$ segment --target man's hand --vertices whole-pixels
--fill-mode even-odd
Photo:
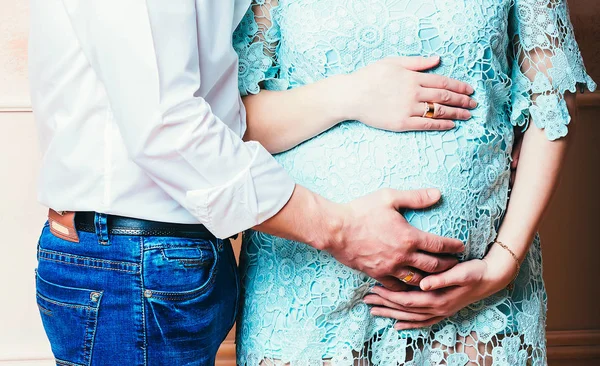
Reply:
[[[375,287],[370,294],[364,298],[365,303],[373,306],[371,313],[376,316],[391,318],[396,320],[395,329],[401,330],[427,327],[453,315],[466,306],[483,299],[505,288],[514,277],[516,272],[514,260],[508,252],[494,245],[484,259],[475,259],[460,263],[449,270],[442,273],[427,276],[420,284],[422,291],[391,291],[381,287]]]
[[[411,226],[397,210],[403,208],[422,209],[437,203],[441,196],[439,190],[435,189],[412,191],[399,191],[391,189],[384,189],[356,200],[343,207],[345,211],[343,222],[334,240],[322,248],[330,253],[343,264],[361,271],[377,280],[387,288],[400,291],[406,287],[399,279],[405,278],[412,271],[414,275],[408,284],[417,286],[423,277],[423,272],[430,273],[442,272],[457,264],[457,259],[451,255],[464,251],[464,244],[459,240],[442,237],[421,231]]]

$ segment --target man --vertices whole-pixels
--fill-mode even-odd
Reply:
[[[40,201],[49,207],[49,222],[40,239],[37,285],[39,310],[58,365],[149,365],[214,364],[216,351],[235,320],[238,281],[229,237],[249,228],[304,242],[327,251],[343,263],[369,274],[391,289],[401,289],[402,281],[415,285],[420,279],[414,268],[436,273],[452,267],[457,261],[439,254],[453,254],[462,251],[462,242],[423,233],[409,226],[397,209],[429,207],[441,197],[435,189],[410,192],[384,190],[346,205],[335,204],[295,184],[259,143],[241,141],[245,128],[244,110],[237,91],[237,59],[231,44],[231,34],[249,6],[249,0],[116,1],[33,0],[31,9],[30,72],[32,99],[44,155],[40,183]]]

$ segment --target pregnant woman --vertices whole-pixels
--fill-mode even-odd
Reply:
[[[303,244],[256,232],[246,234],[240,260],[245,294],[238,331],[238,365],[542,365],[546,363],[545,338],[546,295],[543,282],[540,246],[535,231],[556,183],[566,145],[569,120],[566,91],[574,92],[580,83],[593,90],[596,86],[585,71],[564,0],[255,0],[233,40],[240,55],[240,86],[248,112],[247,138],[261,141],[298,183],[330,199],[343,203],[385,187],[400,189],[437,188],[442,192],[442,201],[431,209],[402,211],[408,223],[419,229],[462,240],[466,248],[460,264],[445,273],[430,275],[411,270],[402,280],[422,286],[394,293],[376,285],[373,280],[336,262],[330,255]],[[510,204],[508,198],[511,158],[514,141],[513,125],[526,130]],[[428,128],[448,131],[419,131],[426,121]]]

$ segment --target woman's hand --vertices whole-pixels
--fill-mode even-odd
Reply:
[[[376,128],[392,131],[435,130],[447,130],[454,127],[454,120],[467,120],[472,117],[469,111],[477,106],[476,101],[469,97],[475,90],[466,83],[438,75],[422,72],[433,68],[440,63],[440,57],[388,57],[365,67],[352,74],[344,76],[341,86],[340,100],[336,104],[347,120],[357,120]],[[426,102],[434,103],[434,118],[425,118]]]
[[[373,306],[371,313],[376,316],[391,318],[396,320],[395,329],[400,330],[427,327],[453,315],[463,308],[477,301],[484,299],[506,287],[514,277],[517,269],[514,260],[507,251],[494,244],[486,257],[481,260],[477,259],[463,262],[444,272],[426,277],[421,281],[420,286],[423,291],[416,290],[395,292],[378,286],[373,289],[371,293],[364,298],[365,303]]]

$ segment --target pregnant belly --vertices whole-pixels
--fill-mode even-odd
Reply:
[[[275,157],[299,184],[335,202],[347,202],[382,188],[406,190],[435,187],[442,191],[442,201],[433,207],[421,210],[403,210],[402,212],[412,225],[422,230],[462,240],[466,246],[465,258],[483,257],[487,244],[494,240],[498,225],[506,207],[509,175],[509,155],[503,139],[493,138],[494,132],[484,132],[479,138],[469,138],[467,126],[446,132],[415,132],[395,133],[373,129],[357,122],[346,122],[286,152]]]

